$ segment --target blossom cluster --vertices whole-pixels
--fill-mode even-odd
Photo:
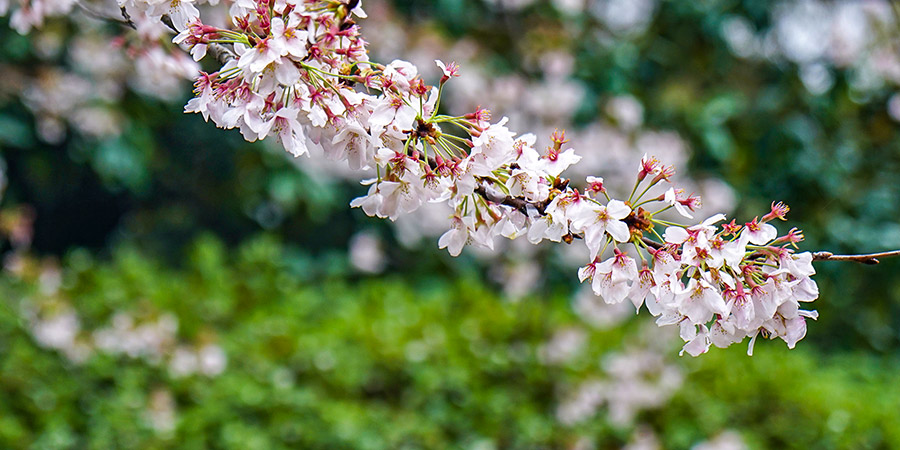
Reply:
[[[802,240],[802,235],[795,229],[779,237],[776,228],[767,222],[775,218],[783,218],[788,208],[782,204],[774,204],[771,212],[742,226],[732,221],[718,228],[713,225],[725,219],[720,213],[692,227],[668,226],[663,235],[665,243],[657,248],[647,247],[650,257],[638,268],[635,260],[616,248],[612,257],[601,262],[594,261],[581,269],[578,276],[583,280],[591,279],[594,292],[608,302],[619,302],[628,297],[638,309],[644,303],[659,325],[677,324],[686,343],[683,350],[695,356],[706,352],[711,344],[722,348],[751,337],[748,353],[752,355],[753,345],[757,336],[783,339],[791,349],[806,333],[806,318],[817,318],[817,312],[799,309],[801,302],[810,302],[818,298],[818,287],[811,277],[815,272],[810,252],[796,254],[788,247]]]
[[[232,31],[205,25],[198,20],[193,21],[175,38],[175,42],[189,45],[196,60],[205,56],[209,45],[226,42],[233,44],[236,57],[229,60],[217,73],[202,73],[195,84],[197,97],[187,104],[186,111],[200,113],[224,129],[239,128],[248,142],[274,135],[294,157],[306,154],[310,146],[323,150],[330,158],[347,160],[353,169],[362,169],[371,166],[375,151],[374,140],[363,126],[372,121],[390,123],[397,111],[387,97],[381,98],[382,108],[377,112],[378,99],[353,89],[352,84],[360,80],[372,88],[389,90],[392,82],[408,87],[407,66],[397,65],[373,70],[367,60],[365,44],[352,20],[352,15],[365,16],[357,1],[353,7],[330,1],[308,2],[302,7],[285,3],[271,7],[268,1],[234,3],[230,11],[239,30]],[[383,130],[387,135],[398,130]]]

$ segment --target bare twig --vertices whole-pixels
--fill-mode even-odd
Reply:
[[[76,0],[76,5],[80,7],[87,15],[96,19],[114,23],[136,30],[137,26],[124,6],[120,7],[121,18],[113,15],[96,10],[82,0]],[[236,58],[235,52],[227,46],[217,43],[211,43],[207,45],[207,52],[215,58],[219,63],[223,65],[232,59]],[[168,15],[163,15],[160,21],[177,34],[179,32]]]
[[[813,252],[813,261],[848,261],[871,265],[879,264],[879,258],[895,257],[900,256],[900,250],[896,250],[885,252],[868,254],[846,255],[834,255],[833,253],[825,251]]]
[[[109,13],[107,13],[94,9],[94,7],[81,0],[76,0],[75,4],[88,16],[99,20],[111,22],[134,29],[136,29],[135,25],[127,15],[124,20]],[[121,8],[124,14],[124,7]]]
[[[475,193],[488,200],[494,203],[500,204],[514,208],[529,217],[528,209],[532,208],[542,216],[546,214],[545,210],[550,203],[549,199],[543,202],[531,202],[522,197],[516,197],[505,195],[495,191],[489,191],[484,184],[479,183],[475,189]],[[490,180],[486,183],[492,183]]]

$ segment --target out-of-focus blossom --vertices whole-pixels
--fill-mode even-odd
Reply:
[[[730,431],[725,431],[706,441],[700,443],[692,447],[692,450],[746,450],[748,447],[737,432],[728,430]]]
[[[370,273],[379,273],[385,269],[386,261],[382,242],[374,233],[368,232],[361,232],[354,235],[350,240],[349,257],[351,264],[360,271]]]
[[[575,328],[568,328],[559,330],[551,337],[550,341],[543,345],[539,351],[539,356],[543,363],[553,365],[562,364],[567,362],[577,355],[583,348],[586,342],[586,335],[582,330]]]
[[[145,414],[146,419],[152,429],[157,433],[163,435],[169,435],[175,430],[176,422],[176,402],[171,392],[167,389],[159,388],[154,390],[150,393],[150,397]]]
[[[603,367],[608,379],[589,380],[581,384],[557,410],[557,417],[564,425],[573,425],[593,417],[602,405],[606,404],[609,422],[619,425],[628,425],[639,411],[661,407],[682,384],[683,376],[677,368],[666,363],[662,355],[651,351],[641,351],[609,354],[604,361]]]

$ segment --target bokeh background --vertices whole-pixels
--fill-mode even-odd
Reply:
[[[794,351],[779,341],[757,343],[753,358],[739,345],[695,358],[679,358],[677,329],[657,328],[647,313],[635,316],[631,305],[608,306],[578,285],[574,269],[582,258],[563,246],[531,246],[514,240],[491,254],[469,248],[457,259],[436,248],[436,239],[447,227],[446,212],[425,209],[395,224],[367,217],[347,204],[365,191],[354,174],[315,158],[294,160],[266,142],[253,144],[182,112],[195,66],[171,56],[172,47],[131,48],[115,26],[75,10],[23,35],[10,28],[10,17],[0,18],[0,169],[3,267],[0,288],[0,448],[260,448],[547,448],[580,449],[900,448],[900,260],[887,260],[875,267],[819,262],[820,318]],[[749,220],[779,199],[793,207],[782,233],[794,225],[806,231],[805,249],[855,253],[900,248],[900,14],[887,1],[436,0],[366,0],[369,18],[361,22],[374,59],[411,59],[435,82],[434,58],[461,62],[463,77],[452,81],[444,108],[460,114],[480,105],[546,144],[552,129],[565,127],[583,161],[569,176],[603,175],[612,189],[629,189],[638,159],[646,152],[680,168],[680,183],[704,196],[705,210]]]

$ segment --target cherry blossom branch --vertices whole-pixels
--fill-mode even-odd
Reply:
[[[449,229],[437,243],[455,257],[469,244],[492,249],[494,237],[573,243],[576,239],[591,253],[577,276],[608,304],[630,300],[638,310],[645,305],[660,325],[679,325],[686,352],[697,357],[712,345],[724,347],[750,338],[749,354],[757,337],[783,339],[791,349],[806,333],[806,319],[815,319],[819,314],[799,307],[818,298],[812,252],[795,253],[796,244],[805,238],[796,228],[781,236],[771,221],[784,220],[789,208],[782,203],[773,203],[770,212],[742,224],[717,213],[691,226],[657,216],[670,208],[692,222],[701,199],[671,186],[662,195],[647,193],[670,182],[676,170],[647,155],[641,161],[634,186],[626,199],[611,198],[599,177],[587,177],[584,189],[576,189],[560,174],[582,159],[566,143],[564,132],[552,133],[553,144],[544,151],[535,147],[536,136],[510,131],[505,118],[493,123],[489,111],[479,109],[463,116],[438,115],[444,84],[460,74],[458,65],[435,61],[443,73],[438,86],[427,85],[413,64],[398,59],[386,65],[369,61],[365,42],[351,16],[366,17],[358,0],[309,0],[296,4],[259,0],[233,5],[232,29],[204,25],[190,2],[173,3],[167,14],[131,0],[131,12],[142,11],[179,32],[174,43],[189,46],[196,60],[211,52],[224,65],[216,73],[201,73],[195,84],[195,97],[184,107],[225,129],[238,128],[249,142],[273,136],[295,157],[317,149],[330,159],[346,161],[351,169],[375,168],[377,177],[367,182],[369,193],[350,202],[368,215],[395,220],[428,203],[445,203],[452,212]],[[840,256],[820,251],[816,260],[846,260],[870,263],[890,254]],[[240,57],[215,52],[216,45],[231,44]]]

